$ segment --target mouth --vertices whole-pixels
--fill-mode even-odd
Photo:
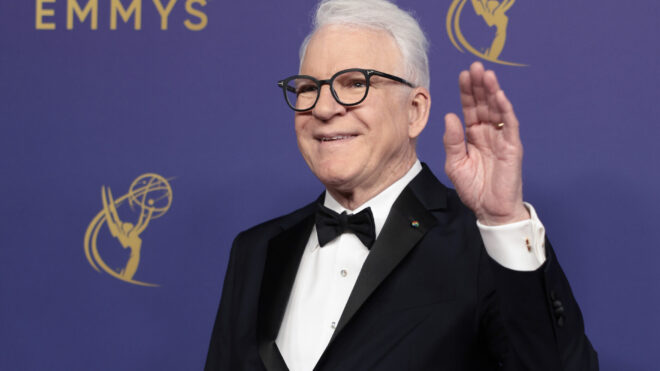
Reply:
[[[343,135],[322,136],[317,137],[317,141],[318,140],[322,142],[332,142],[349,140],[357,136],[358,135],[348,134],[341,134]]]

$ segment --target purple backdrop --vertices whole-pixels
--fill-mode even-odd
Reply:
[[[174,1],[165,31],[153,1],[142,1],[141,30],[119,18],[115,29],[111,29],[111,0],[97,0],[98,28],[90,31],[91,17],[67,30],[67,0],[44,3],[34,0],[0,2],[0,211],[0,370],[201,370],[219,298],[232,238],[241,230],[309,202],[323,190],[297,153],[290,109],[286,106],[274,82],[297,71],[297,48],[309,27],[311,1]],[[509,11],[507,41],[500,58],[525,63],[527,68],[485,63],[495,69],[521,120],[525,157],[524,168],[525,198],[536,206],[583,310],[587,332],[599,354],[603,370],[654,370],[659,362],[660,272],[656,268],[660,195],[659,152],[660,126],[659,29],[660,4],[656,1],[517,1]],[[158,288],[135,286],[93,269],[85,255],[84,238],[89,223],[102,209],[101,186],[109,186],[117,197],[126,193],[135,177],[152,171],[169,179],[174,202],[164,216],[152,220],[141,236],[143,247],[136,279],[160,284]],[[419,155],[446,182],[443,172],[444,155],[441,143],[444,113],[460,110],[456,75],[478,57],[458,51],[450,42],[445,23],[451,0],[400,1],[402,8],[413,8],[430,38],[433,107],[430,122],[419,144]],[[493,33],[468,5],[460,22],[464,35],[477,46],[487,45]],[[103,257],[117,268],[128,255],[104,225],[96,238]],[[41,22],[56,24],[54,30],[37,29],[37,7],[55,10]],[[125,205],[118,208],[123,218],[137,220],[136,213]]]

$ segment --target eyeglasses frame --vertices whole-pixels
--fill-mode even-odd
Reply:
[[[330,79],[320,80],[308,75],[294,75],[277,82],[277,85],[282,88],[285,100],[291,109],[297,112],[302,112],[312,110],[318,102],[321,92],[322,86],[327,84],[329,87],[332,95],[336,102],[344,106],[354,106],[363,102],[368,95],[370,84],[370,80],[372,76],[380,76],[406,85],[413,88],[413,84],[399,77],[386,73],[371,69],[352,68],[348,69],[342,70],[334,74]],[[366,87],[365,93],[363,98],[357,102],[348,104],[341,102],[336,92],[333,87],[333,83],[336,77],[346,72],[360,72],[365,75]],[[287,93],[287,91],[293,91],[288,87],[288,82],[300,78],[306,78],[316,83],[318,91],[315,102],[308,108],[304,109],[296,109],[289,100]]]

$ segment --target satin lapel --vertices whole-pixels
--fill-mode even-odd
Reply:
[[[270,241],[268,249],[260,293],[258,317],[258,342],[260,355],[265,365],[268,370],[288,370],[276,345],[275,342],[294,282],[302,255],[310,235],[314,223],[313,213],[299,223],[279,234]]]
[[[369,297],[425,234],[430,229],[436,224],[436,220],[426,208],[416,197],[411,189],[407,186],[392,207],[391,211],[381,232],[374,244],[364,264],[353,289],[331,340],[332,342]]]

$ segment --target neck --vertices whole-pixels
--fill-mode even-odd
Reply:
[[[396,166],[392,168],[382,172],[383,177],[379,178],[374,184],[363,187],[356,187],[348,190],[335,188],[326,186],[327,190],[338,203],[348,210],[355,210],[368,201],[382,192],[398,180],[402,178],[410,169],[417,159],[416,154],[413,154],[413,156],[407,160],[400,163]]]

